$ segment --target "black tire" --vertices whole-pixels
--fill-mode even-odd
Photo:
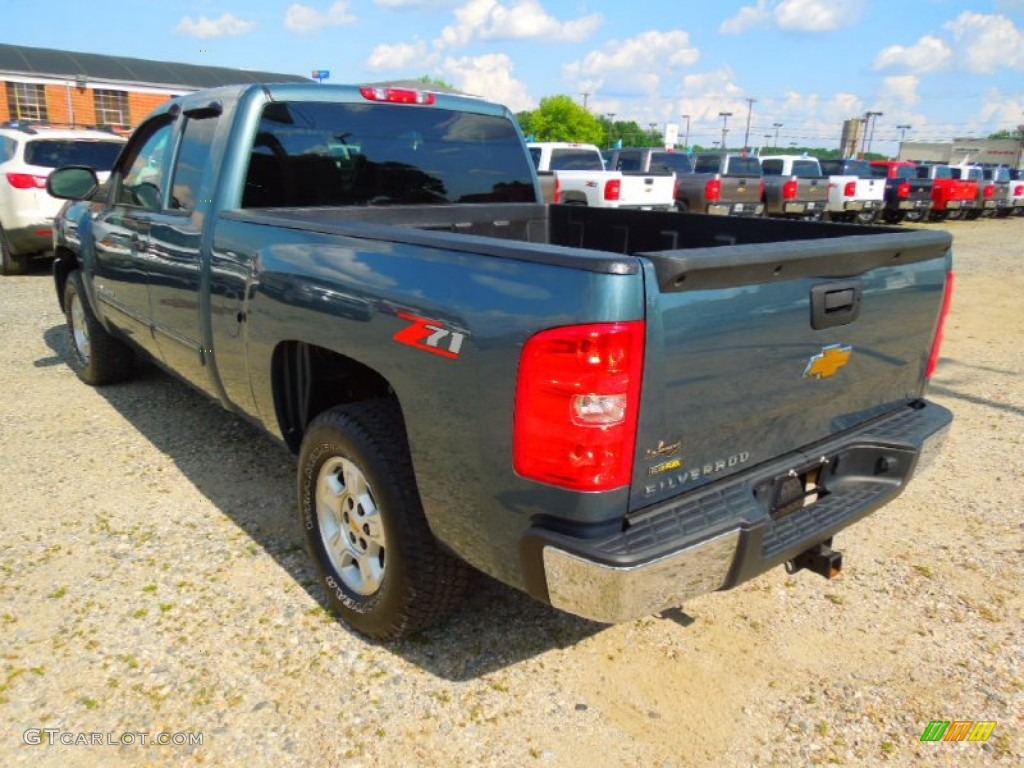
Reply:
[[[16,255],[11,252],[7,239],[2,227],[0,227],[0,274],[7,276],[16,275],[23,275],[28,272],[30,259],[28,255]]]
[[[953,209],[948,209],[946,212],[946,220],[953,221],[960,220],[964,218],[965,212],[962,208],[955,208]]]
[[[924,211],[920,210],[912,210],[907,212],[905,216],[905,220],[911,222],[919,222],[924,220],[926,215]]]
[[[879,210],[872,210],[870,211],[862,211],[854,214],[854,221],[859,224],[866,225],[870,225],[875,223],[879,216]]]
[[[882,215],[884,222],[888,224],[900,224],[904,219],[906,214],[902,211],[885,211]]]
[[[119,382],[131,377],[134,367],[134,352],[125,343],[110,335],[103,327],[93,313],[85,294],[80,273],[76,270],[69,273],[64,289],[64,305],[71,350],[72,366],[80,379],[86,383],[95,386]]]
[[[676,208],[677,212],[682,213],[686,213],[690,211],[689,203],[685,200],[676,200]]]
[[[404,426],[397,405],[388,400],[374,400],[328,409],[311,422],[303,439],[299,458],[297,486],[299,513],[308,548],[331,607],[342,620],[360,632],[379,640],[395,640],[436,624],[456,608],[465,592],[468,568],[441,548],[427,525],[414,477]]]
[[[964,212],[964,219],[970,221],[977,220],[982,215],[982,211],[979,209],[971,209]]]

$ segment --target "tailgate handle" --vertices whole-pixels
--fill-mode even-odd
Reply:
[[[863,288],[860,281],[845,281],[825,283],[813,287],[811,291],[811,327],[817,330],[844,325],[854,322],[858,318],[862,302]]]

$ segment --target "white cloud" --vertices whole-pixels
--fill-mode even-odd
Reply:
[[[490,54],[477,57],[446,58],[443,64],[444,73],[451,78],[455,86],[464,92],[482,96],[489,100],[503,104],[514,112],[536,108],[536,103],[529,95],[526,85],[512,76],[515,67],[510,57],[504,54]]]
[[[384,44],[376,46],[371,53],[367,61],[367,67],[375,71],[398,70],[408,68],[415,64],[421,68],[436,65],[438,58],[436,54],[431,53],[427,44],[422,40],[411,43],[401,43],[393,45]]]
[[[889,76],[884,79],[879,99],[883,104],[887,103],[908,106],[918,103],[921,99],[917,92],[920,85],[920,78],[914,75]]]
[[[882,50],[876,57],[874,63],[874,69],[879,70],[895,67],[902,67],[917,73],[926,73],[939,71],[947,68],[953,55],[952,49],[947,42],[933,35],[926,35],[912,46],[892,45]]]
[[[737,34],[754,27],[765,26],[774,26],[783,31],[808,32],[824,32],[840,30],[853,25],[859,20],[865,9],[868,0],[773,0],[757,0],[756,4],[742,7],[735,15],[725,20],[718,29],[721,34]]]
[[[301,34],[308,34],[327,26],[339,26],[353,23],[356,19],[355,15],[351,14],[348,8],[349,4],[348,0],[339,0],[332,4],[325,13],[311,6],[296,3],[291,5],[286,11],[284,24],[288,30]]]
[[[966,11],[960,14],[956,19],[945,24],[945,28],[951,31],[960,49],[958,59],[964,62],[968,70],[982,74],[990,74],[1002,68],[1014,69],[1024,71],[1024,34],[1009,17],[1001,15],[988,15]]]
[[[201,38],[213,38],[244,35],[252,31],[257,27],[255,22],[239,18],[229,13],[225,13],[218,19],[210,19],[201,15],[197,21],[193,21],[190,16],[186,16],[179,24],[175,31],[180,34]]]
[[[466,45],[473,39],[505,40],[530,39],[569,42],[580,42],[590,36],[601,24],[603,17],[599,14],[592,14],[568,21],[560,21],[545,11],[539,0],[470,0],[455,10],[455,23],[444,28],[436,46],[447,48]]]
[[[719,32],[723,34],[738,34],[754,27],[765,26],[770,23],[772,16],[767,0],[758,0],[755,6],[743,6],[736,15],[724,21],[719,28]]]
[[[691,43],[688,33],[678,30],[663,32],[651,30],[624,40],[611,40],[599,50],[591,51],[581,60],[570,62],[563,67],[564,75],[583,91],[594,92],[605,86],[636,94],[652,94],[658,91],[663,77],[675,70],[696,64],[700,57],[700,51]]]

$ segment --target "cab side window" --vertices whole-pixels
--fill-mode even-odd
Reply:
[[[170,208],[177,211],[191,212],[199,200],[201,185],[207,168],[218,121],[215,117],[188,118],[185,125],[174,172],[171,191]]]
[[[154,125],[152,130],[143,135],[138,143],[128,149],[125,163],[122,167],[123,175],[115,190],[113,203],[155,210],[161,209],[168,176],[168,156],[172,137],[173,119],[163,123]]]

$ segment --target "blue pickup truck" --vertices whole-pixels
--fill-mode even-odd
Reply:
[[[842,567],[832,536],[896,497],[936,453],[952,417],[923,397],[936,362],[951,288],[951,237],[943,232],[544,205],[532,162],[512,113],[484,100],[396,88],[274,84],[205,90],[169,101],[137,128],[103,187],[88,168],[66,167],[49,177],[49,191],[69,201],[55,223],[55,287],[69,327],[73,366],[86,384],[108,385],[131,377],[135,355],[148,357],[280,440],[297,455],[297,516],[332,608],[357,631],[392,639],[434,624],[459,605],[471,566],[560,609],[601,622],[620,621],[680,605],[692,596],[737,585],[779,564],[832,576]]]

